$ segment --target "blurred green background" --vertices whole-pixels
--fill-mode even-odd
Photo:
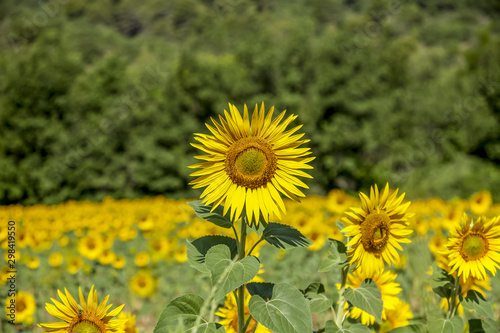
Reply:
[[[351,192],[375,183],[401,187],[413,197],[465,197],[483,188],[491,191],[496,202],[500,196],[500,3],[496,0],[376,1],[286,1],[200,0],[146,1],[124,0],[76,1],[67,0],[33,1],[2,0],[0,8],[0,204],[58,203],[70,199],[132,198],[161,194],[173,197],[195,197],[187,184],[190,180],[188,165],[194,163],[193,132],[207,132],[204,122],[223,111],[229,101],[239,108],[261,102],[297,114],[316,157],[310,193],[323,194],[335,186]]]

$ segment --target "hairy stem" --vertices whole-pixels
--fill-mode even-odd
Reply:
[[[237,301],[238,315],[238,333],[244,333],[245,328],[244,303],[244,297],[245,285],[238,288],[238,297]],[[244,212],[241,220],[240,241],[239,250],[238,254],[239,260],[242,260],[245,256],[246,235],[247,229],[247,219]]]
[[[346,300],[344,294],[346,287],[347,276],[349,271],[349,265],[348,265],[343,268],[342,269],[342,278],[341,287],[339,291],[339,303],[336,315],[336,324],[338,328],[342,328],[343,318],[343,312]]]

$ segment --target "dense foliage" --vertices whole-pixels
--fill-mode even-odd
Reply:
[[[230,101],[238,107],[262,102],[298,114],[314,152],[314,181],[309,182],[315,193],[323,193],[335,186],[351,191],[377,182],[412,188],[412,195],[467,196],[480,188],[489,189],[497,199],[500,194],[500,96],[500,7],[496,1],[337,1],[256,1],[231,0],[117,1],[23,1],[6,0],[0,3],[0,99],[0,203],[55,203],[71,199],[101,199],[108,194],[117,198],[162,194],[185,197],[191,177],[186,166],[194,162],[195,149],[187,144],[211,117],[218,116]]]

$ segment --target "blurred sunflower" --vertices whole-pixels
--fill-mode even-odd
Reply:
[[[132,276],[129,285],[130,290],[135,294],[141,297],[150,297],[155,293],[157,285],[157,280],[149,271],[143,270]]]
[[[219,115],[220,124],[211,118],[215,127],[205,124],[213,135],[196,134],[195,139],[201,143],[192,145],[208,154],[194,157],[205,162],[189,166],[190,168],[201,169],[190,175],[199,177],[190,183],[195,188],[207,187],[201,195],[204,204],[213,204],[212,210],[220,205],[224,206],[224,215],[231,209],[230,218],[234,221],[240,218],[245,207],[249,225],[258,224],[261,212],[266,222],[271,216],[281,220],[281,213],[285,214],[286,210],[280,193],[296,201],[305,196],[297,187],[309,188],[298,177],[313,178],[300,169],[313,169],[308,163],[315,157],[304,157],[311,153],[309,148],[297,148],[310,140],[300,140],[304,134],[291,135],[302,127],[302,124],[286,131],[287,126],[298,116],[292,115],[281,122],[285,115],[285,110],[272,121],[274,106],[265,115],[264,102],[259,111],[256,104],[251,121],[245,104],[243,117],[234,105],[229,104],[230,112],[225,111],[225,119]]]
[[[150,257],[148,253],[144,252],[140,252],[136,254],[134,261],[137,267],[143,267],[145,266],[149,263],[150,259]]]
[[[83,261],[80,257],[76,256],[72,256],[74,257],[70,257],[67,261],[67,269],[71,274],[75,274],[82,266],[83,268]]]
[[[485,214],[488,210],[490,207],[492,203],[492,199],[491,195],[489,191],[481,191],[471,196],[470,203],[470,208],[473,213],[479,215]]]
[[[344,214],[348,215],[341,220],[347,224],[342,232],[346,233],[346,237],[352,237],[347,245],[349,258],[351,265],[356,264],[355,269],[359,268],[365,271],[368,276],[373,276],[384,269],[384,263],[399,262],[399,255],[396,249],[403,250],[399,243],[410,243],[411,241],[404,237],[414,232],[409,229],[407,219],[413,215],[406,212],[411,203],[409,202],[402,204],[404,197],[404,193],[398,197],[398,189],[390,196],[388,183],[382,193],[380,193],[376,184],[370,191],[370,198],[360,191],[361,208],[349,208],[352,209]]]
[[[53,252],[49,257],[49,265],[53,267],[57,267],[61,265],[63,260],[63,257],[61,253],[57,252]]]
[[[138,329],[136,326],[136,316],[129,313],[122,312],[118,315],[118,319],[125,319],[127,320],[123,325],[121,328],[125,333],[138,333]]]
[[[354,289],[359,287],[365,279],[371,278],[375,283],[381,292],[381,298],[383,302],[383,310],[382,317],[387,310],[393,310],[398,303],[398,298],[397,296],[402,290],[399,283],[394,282],[397,276],[394,272],[388,271],[381,272],[371,276],[363,273],[362,271],[357,270],[352,273],[354,274],[349,274],[347,278],[347,286]],[[349,314],[352,318],[356,319],[361,317],[361,322],[365,325],[372,325],[375,321],[375,317],[358,308],[354,307]],[[340,288],[340,284],[338,284],[336,288]]]
[[[103,250],[104,246],[102,239],[97,235],[88,235],[81,238],[78,243],[78,250],[81,255],[86,258],[93,260],[99,257]]]
[[[387,309],[385,312],[385,319],[383,316],[383,321],[380,327],[380,333],[384,333],[389,331],[395,328],[404,326],[409,325],[409,319],[413,318],[413,314],[410,309],[410,305],[403,301],[398,299],[395,305],[392,309]]]
[[[60,322],[37,324],[42,328],[49,330],[45,332],[76,333],[106,333],[110,332],[117,333],[124,333],[123,329],[121,328],[127,319],[111,319],[115,316],[118,315],[124,305],[119,306],[107,314],[107,312],[113,305],[106,305],[110,295],[107,295],[99,305],[97,297],[97,293],[92,286],[86,303],[80,287],[79,294],[80,306],[73,298],[65,287],[65,294],[58,290],[58,295],[63,303],[51,298],[54,304],[46,303],[46,309],[51,315],[64,321]]]
[[[116,255],[115,254],[111,249],[107,248],[101,252],[101,253],[98,258],[99,263],[106,265],[112,264],[116,259]]]
[[[31,325],[33,321],[33,316],[35,312],[36,308],[36,303],[33,295],[27,292],[18,291],[15,296],[10,297],[6,299],[5,304],[6,306],[5,310],[7,315],[10,314],[10,309],[9,307],[13,298],[15,301],[15,323],[19,324],[23,323]]]
[[[120,256],[116,255],[114,260],[112,264],[113,267],[117,269],[121,269],[125,266],[126,262],[126,259],[122,256]]]
[[[483,280],[486,280],[486,267],[494,276],[497,268],[500,268],[500,217],[489,219],[482,217],[478,218],[475,222],[471,219],[469,223],[469,217],[464,213],[462,219],[462,225],[456,223],[450,231],[450,237],[447,245],[447,250],[442,253],[449,257],[450,275],[458,270],[458,275],[463,276],[465,280],[470,276]]]

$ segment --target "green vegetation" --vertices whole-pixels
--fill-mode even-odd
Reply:
[[[312,192],[322,193],[335,186],[351,191],[388,181],[418,196],[465,197],[480,189],[490,189],[496,201],[500,198],[500,64],[500,7],[496,0],[468,1],[310,1],[177,0],[169,1],[23,1],[6,0],[0,4],[0,152],[0,204],[58,203],[69,199],[99,200],[108,195],[118,198],[162,194],[170,196],[194,196],[187,184],[190,180],[187,165],[194,163],[193,132],[207,131],[202,124],[221,113],[229,101],[240,108],[262,102],[298,114],[315,155]]]

